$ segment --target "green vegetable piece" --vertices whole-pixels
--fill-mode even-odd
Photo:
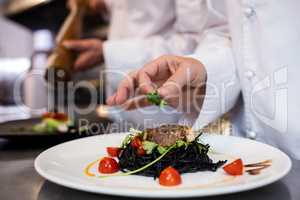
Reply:
[[[169,150],[169,148],[178,148],[184,145],[187,146],[188,146],[188,143],[182,140],[178,140],[173,146],[169,147],[164,147],[159,145],[157,148],[158,152],[161,154],[162,154]]]
[[[89,127],[87,126],[86,126],[79,127],[78,133],[79,131],[79,133],[83,133],[84,131],[88,131],[89,129]]]
[[[46,132],[46,123],[41,123],[34,125],[32,128],[33,131],[37,133],[41,133]]]
[[[147,99],[149,102],[162,108],[163,107],[168,104],[167,103],[167,102],[162,99],[158,93],[159,92],[152,92],[147,94]]]
[[[188,144],[188,143],[182,140],[178,140],[176,143],[176,146],[179,147],[183,146],[183,145],[187,146]]]
[[[49,133],[53,133],[57,131],[58,127],[62,124],[63,124],[63,122],[53,119],[52,119],[48,118],[50,119],[45,119],[47,132]]]
[[[157,149],[160,154],[164,154],[168,149],[169,148],[163,147],[159,145]]]
[[[32,129],[34,132],[41,133],[55,133],[60,125],[65,123],[54,119],[49,119],[51,118],[43,120],[41,123],[40,123],[33,126]]]
[[[147,141],[143,141],[143,148],[146,152],[146,154],[151,154],[154,149],[159,145],[153,142]]]

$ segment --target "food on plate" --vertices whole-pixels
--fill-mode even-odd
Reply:
[[[84,135],[88,135],[91,127],[86,125],[84,126],[80,126],[76,125],[74,120],[71,119],[68,115],[64,113],[54,112],[45,112],[41,117],[37,118],[28,119],[28,121],[22,122],[22,119],[20,126],[18,123],[16,126],[9,128],[10,131],[20,133],[24,133],[22,132],[29,133],[27,132],[32,133],[39,135],[46,134],[44,135],[57,134],[69,134]]]
[[[147,129],[144,131],[139,131],[133,130],[132,133],[125,138],[122,144],[122,150],[118,158],[120,167],[121,170],[126,173],[133,173],[139,175],[148,176],[156,178],[159,177],[161,172],[167,167],[171,166],[177,170],[180,174],[185,173],[203,171],[215,171],[225,163],[226,161],[213,162],[208,156],[209,146],[208,144],[204,144],[199,141],[200,134],[198,135],[192,131],[190,127],[179,125],[164,125],[153,129]],[[140,149],[144,149],[144,152],[141,156]]]
[[[200,139],[201,133],[193,131],[187,126],[170,124],[161,126],[156,128],[149,128],[142,131],[134,129],[129,130],[131,133],[126,136],[119,147],[110,146],[106,148],[107,153],[110,157],[104,157],[98,160],[92,162],[85,167],[84,172],[88,177],[107,178],[117,176],[121,176],[136,175],[157,178],[160,185],[165,186],[175,186],[182,183],[182,174],[206,171],[216,172],[219,168],[223,166],[223,170],[228,174],[227,178],[234,178],[241,175],[245,172],[251,175],[257,175],[264,169],[271,166],[272,160],[267,160],[262,162],[244,165],[242,159],[239,158],[224,166],[223,165],[228,161],[217,159],[213,161],[209,156],[214,154],[219,155],[223,153],[213,153],[210,148],[209,144],[203,143]],[[90,170],[98,163],[98,176]],[[233,156],[225,156],[231,158]]]
[[[131,134],[127,135],[123,141],[120,147],[107,147],[107,152],[110,157],[105,157],[99,160],[99,166],[98,171],[103,174],[114,173],[119,170],[124,173],[112,174],[111,176],[124,176],[133,174],[157,178],[159,177],[159,184],[166,186],[174,186],[181,183],[181,178],[180,174],[204,171],[215,171],[227,161],[220,161],[214,162],[208,157],[209,145],[201,143],[199,139],[200,135],[192,131],[190,127],[178,125],[164,125],[157,128],[149,129],[142,131],[131,129]],[[89,170],[92,165],[88,165],[84,172],[90,176]],[[112,157],[118,157],[118,163]],[[100,176],[100,178],[109,177],[109,176]]]
[[[162,108],[163,107],[168,104],[167,103],[166,101],[162,99],[158,93],[159,92],[150,92],[152,93],[148,93],[147,96],[147,100],[151,103]]]
[[[55,133],[63,133],[72,132],[70,131],[73,127],[73,123],[66,114],[62,113],[54,112],[46,112],[48,113],[44,113],[42,117],[42,121],[32,127],[32,131],[38,133],[50,133],[48,134]]]

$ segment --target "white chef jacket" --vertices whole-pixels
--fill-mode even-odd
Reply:
[[[108,39],[104,44],[103,51],[106,68],[106,90],[107,96],[111,95],[116,90],[119,83],[128,72],[141,67],[146,63],[164,54],[172,54],[181,55],[193,53],[199,41],[204,30],[211,27],[219,27],[227,21],[224,20],[225,10],[222,1],[218,1],[217,5],[213,6],[205,0],[110,0],[106,0],[106,4],[110,13],[110,27]],[[141,127],[157,126],[163,123],[173,123],[178,121],[179,113],[173,112],[168,109],[167,114],[163,112],[157,107],[148,107],[150,108],[140,109],[134,111],[122,112],[120,116],[116,115],[113,119],[125,119],[127,122],[142,125]],[[223,10],[214,11],[219,8],[223,8]]]
[[[227,0],[227,9],[230,33],[230,37],[226,37],[221,33],[207,31],[200,46],[192,57],[199,59],[206,67],[208,77],[206,94],[201,112],[193,127],[197,130],[231,109],[233,114],[233,134],[245,136],[259,140],[281,148],[295,158],[300,159],[300,124],[298,120],[300,113],[300,81],[299,77],[300,71],[300,19],[300,0],[294,0],[276,1],[272,0]]]
[[[223,11],[215,12],[211,7],[206,0],[114,0],[105,0],[106,4],[111,13],[110,20],[110,26],[108,38],[103,47],[105,64],[108,70],[123,72],[127,72],[141,67],[146,63],[163,54],[172,54],[176,55],[191,54],[197,46],[201,35],[204,29],[208,27],[213,27],[224,23]],[[107,89],[109,95],[114,92],[120,80],[124,78],[117,73],[113,76],[108,73],[107,84],[109,85]],[[218,4],[222,4],[221,0]]]

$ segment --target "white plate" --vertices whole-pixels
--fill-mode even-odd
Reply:
[[[164,187],[159,185],[153,178],[134,175],[119,177],[112,177],[104,179],[86,176],[84,170],[88,163],[107,155],[106,150],[106,146],[119,146],[126,134],[111,134],[109,135],[95,136],[76,140],[58,145],[45,151],[38,156],[35,161],[35,168],[40,175],[52,182],[71,188],[90,192],[125,196],[144,197],[176,198],[181,197],[195,197],[216,195],[239,192],[264,186],[278,180],[287,174],[291,168],[291,160],[286,154],[275,148],[265,144],[250,140],[231,136],[209,135],[204,135],[201,139],[206,143],[210,144],[214,152],[210,156],[213,160],[220,159],[227,159],[230,163],[233,159],[240,158],[246,163],[253,163],[271,159],[272,163],[271,167],[264,170],[258,175],[249,175],[245,173],[241,176],[236,177],[227,175],[221,167],[217,172],[203,172],[184,174],[182,176],[183,183],[179,186],[173,187]],[[97,166],[93,166],[92,171],[96,172]]]

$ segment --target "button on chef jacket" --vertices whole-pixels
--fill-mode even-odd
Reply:
[[[294,0],[276,1],[272,0],[227,0],[227,5],[229,37],[223,32],[207,31],[201,43],[192,57],[199,59],[206,67],[208,77],[205,97],[202,109],[194,125],[194,129],[200,128],[227,112],[231,110],[233,125],[233,134],[256,139],[275,146],[285,151],[295,158],[300,158],[300,53],[300,0]]]

